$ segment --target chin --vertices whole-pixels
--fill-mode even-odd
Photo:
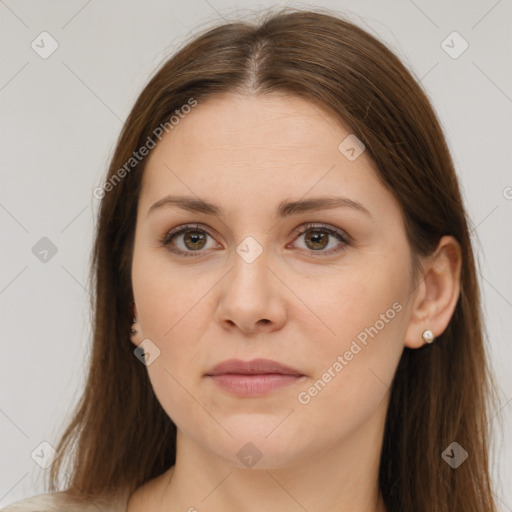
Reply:
[[[209,451],[236,468],[244,468],[254,470],[268,470],[288,467],[300,463],[303,459],[308,457],[308,451],[311,457],[316,450],[313,438],[310,445],[300,432],[295,432],[290,429],[291,424],[286,429],[285,424],[290,418],[286,419],[282,423],[283,417],[277,419],[273,416],[258,419],[254,415],[239,415],[235,421],[223,422],[224,427],[228,430],[233,437],[224,432],[218,438],[209,435],[204,441]]]

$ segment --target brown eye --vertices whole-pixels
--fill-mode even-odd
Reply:
[[[186,247],[191,250],[196,250],[201,249],[204,247],[206,240],[206,236],[204,232],[196,231],[189,231],[184,234],[183,242]]]
[[[318,255],[329,255],[344,249],[349,244],[350,238],[342,231],[327,225],[308,225],[298,228],[297,232],[299,236],[299,240],[302,236],[304,239],[305,250],[312,254],[314,253],[318,253]],[[337,240],[339,243],[330,244],[333,239]],[[325,251],[325,249],[329,247],[329,245],[334,246]]]
[[[311,230],[305,235],[305,240],[308,247],[314,250],[324,249],[328,245],[329,241],[329,237],[330,235],[320,231],[315,230]]]
[[[167,247],[174,253],[185,256],[199,256],[206,252],[205,248],[207,248],[208,238],[213,238],[208,232],[196,225],[184,225],[169,231],[160,241],[161,245]]]
[[[328,255],[341,251],[350,244],[350,237],[340,230],[328,225],[320,224],[322,225],[308,225],[300,227],[296,231],[299,240],[304,235],[304,250],[310,254],[319,256]],[[187,225],[180,226],[170,231],[160,240],[160,244],[167,247],[173,252],[181,256],[200,256],[208,251],[205,249],[212,248],[216,245],[208,247],[208,238],[214,239],[209,233],[198,225]]]

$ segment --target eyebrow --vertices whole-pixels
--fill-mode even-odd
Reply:
[[[284,218],[295,214],[317,210],[332,209],[342,207],[347,207],[363,213],[373,219],[372,214],[360,203],[351,199],[342,197],[325,196],[304,200],[285,200],[280,203],[276,209],[275,214],[276,218]],[[190,212],[199,213],[220,217],[225,213],[222,208],[212,203],[197,197],[167,195],[153,204],[149,209],[147,215],[159,209],[164,208],[177,207]]]

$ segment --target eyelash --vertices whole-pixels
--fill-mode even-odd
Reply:
[[[309,231],[316,231],[325,232],[335,237],[342,243],[340,247],[326,251],[321,251],[305,250],[313,256],[326,256],[343,251],[346,246],[350,245],[350,238],[343,231],[324,224],[306,224],[296,229],[294,232],[298,238]],[[177,236],[189,232],[201,232],[213,238],[208,231],[204,229],[198,224],[193,225],[189,224],[172,229],[159,239],[160,245],[169,248],[172,252],[185,257],[197,257],[201,256],[201,250],[195,251],[184,251],[170,247],[171,241]]]

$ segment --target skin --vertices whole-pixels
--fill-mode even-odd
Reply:
[[[127,511],[312,511],[384,512],[377,485],[379,459],[391,383],[404,347],[422,348],[425,328],[440,336],[450,321],[459,295],[460,249],[453,237],[442,237],[434,254],[422,261],[422,274],[413,282],[408,244],[401,209],[389,190],[379,182],[374,165],[365,151],[352,162],[337,147],[351,132],[327,112],[303,99],[283,95],[247,96],[228,94],[201,102],[152,150],[144,174],[138,209],[132,271],[138,333],[131,339],[135,346],[148,338],[161,352],[146,368],[156,396],[178,429],[176,465],[137,489],[130,498]],[[263,397],[236,397],[220,389],[204,374],[219,362],[231,358],[247,360],[259,357],[272,359],[297,369],[306,376],[299,381]],[[327,195],[345,197],[362,204],[372,216],[349,207],[303,212],[278,220],[273,213],[280,201],[306,199]],[[201,197],[225,209],[221,217],[166,207],[148,213],[150,206],[168,194]],[[349,349],[353,341],[398,302],[402,307],[356,355],[332,378],[333,363]],[[158,242],[171,228],[194,222],[209,233],[198,252],[182,233],[167,248]],[[308,223],[323,223],[347,233],[352,240],[346,245],[330,234],[318,245],[293,230]],[[263,252],[250,264],[235,251],[248,235],[256,239]],[[255,465],[247,468],[236,454],[249,441],[263,454]],[[331,367],[331,380],[305,404],[297,400]],[[172,252],[170,246],[193,253],[189,258]]]

